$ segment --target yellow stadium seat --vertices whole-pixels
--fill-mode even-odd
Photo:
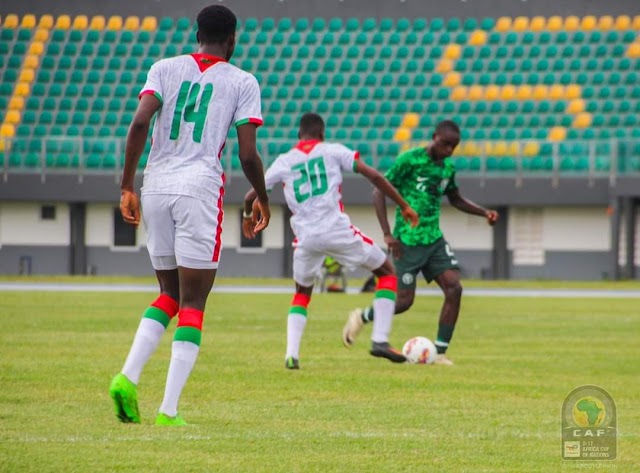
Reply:
[[[453,70],[453,61],[449,59],[445,58],[444,58],[439,61],[439,62],[436,67],[436,71],[440,73],[445,73],[449,72]]]
[[[538,154],[540,149],[540,147],[539,143],[535,142],[526,142],[524,145],[523,154],[526,156],[534,156]]]
[[[39,61],[39,56],[35,55],[27,55],[25,58],[24,63],[24,67],[27,68],[35,69],[38,67]]]
[[[546,21],[545,17],[540,16],[536,16],[531,19],[529,26],[530,29],[535,32],[539,32],[545,29],[546,25]]]
[[[632,43],[627,51],[627,56],[634,58],[640,58],[640,43],[635,42],[637,43]]]
[[[567,133],[566,128],[558,126],[557,126],[550,129],[548,138],[552,141],[563,141],[566,137]]]
[[[560,100],[565,98],[565,90],[564,86],[556,84],[553,84],[549,89],[549,97],[554,100]]]
[[[571,101],[570,101],[567,108],[567,112],[571,114],[577,114],[585,111],[585,101],[582,99],[575,99]]]
[[[473,85],[468,88],[468,99],[471,100],[479,100],[483,98],[484,94],[484,89],[482,86],[474,85]]]
[[[44,51],[44,43],[40,41],[35,41],[30,44],[29,49],[29,51],[28,49],[29,54],[37,55],[41,55]]]
[[[515,31],[521,32],[527,30],[529,26],[529,18],[524,16],[519,16],[514,19],[514,20],[512,24],[512,29]]]
[[[34,40],[42,42],[46,42],[48,40],[49,36],[49,30],[41,27],[39,27],[36,31],[34,38]]]
[[[89,25],[89,21],[87,16],[85,15],[79,15],[74,18],[72,27],[73,29],[82,30],[86,29]]]
[[[498,86],[494,85],[490,85],[485,88],[485,99],[488,100],[498,100],[500,97],[500,89]]]
[[[24,109],[25,101],[23,97],[17,97],[15,96],[10,99],[9,106],[8,105],[9,110],[17,110],[19,111]]]
[[[469,141],[470,142],[464,142],[459,146],[455,149],[460,151],[460,154],[467,155],[474,155],[475,147],[474,148],[474,143]]]
[[[101,30],[105,28],[106,21],[104,17],[105,16],[97,15],[93,17],[92,16],[89,28],[97,30]]]
[[[569,16],[565,18],[564,25],[564,29],[568,31],[574,31],[580,28],[580,19],[576,16]]]
[[[533,89],[533,98],[537,100],[543,100],[547,98],[549,92],[547,86],[543,85],[536,85]]]
[[[574,128],[586,128],[591,126],[592,120],[592,114],[590,113],[585,112],[577,115],[574,120],[573,125]]]
[[[145,31],[153,31],[157,29],[157,21],[156,17],[150,16],[146,16],[142,21],[141,29]]]
[[[512,22],[510,17],[500,17],[497,21],[494,29],[499,32],[505,32],[510,30],[511,28],[511,24]]]
[[[461,49],[460,45],[456,44],[451,44],[446,47],[446,48],[444,52],[444,57],[450,59],[454,60],[459,58],[461,53]]]
[[[457,72],[451,72],[444,76],[443,84],[448,87],[454,87],[460,84],[460,74]]]
[[[14,92],[14,96],[26,97],[29,95],[30,91],[30,85],[27,83],[23,82],[19,82],[16,86]]]
[[[604,15],[599,18],[598,23],[598,27],[603,30],[608,30],[613,28],[614,24],[614,20],[612,16],[608,15]]]
[[[122,29],[123,23],[122,17],[120,16],[114,15],[109,18],[106,28],[109,30],[118,30]]]
[[[140,21],[139,17],[135,16],[129,16],[125,19],[124,24],[124,29],[129,30],[135,30],[139,29],[140,25]]]
[[[3,124],[0,128],[0,137],[10,138],[14,136],[15,134],[15,128],[13,125],[9,124]]]
[[[467,88],[463,86],[459,86],[454,88],[451,94],[451,99],[455,101],[461,101],[465,99],[467,95]]]
[[[63,29],[65,30],[70,28],[71,24],[71,20],[69,16],[67,15],[60,15],[57,19],[55,24],[55,28],[59,29]]]
[[[21,82],[32,83],[35,78],[35,74],[34,69],[28,68],[23,68],[19,76],[19,81]]]
[[[496,155],[500,156],[504,156],[507,154],[508,150],[508,146],[506,142],[502,141],[499,141],[494,143],[493,150],[493,154]]]
[[[522,85],[517,88],[517,98],[520,100],[527,100],[531,98],[532,94],[532,90],[531,86],[527,85]]]
[[[632,22],[632,29],[639,30],[640,30],[640,15],[635,15]]]
[[[616,16],[615,24],[615,28],[618,30],[626,30],[631,29],[631,19],[629,16],[625,15],[621,15],[617,17]]]
[[[592,15],[588,15],[588,16],[583,17],[581,23],[581,28],[588,31],[592,30],[596,27],[597,23],[597,19],[596,17]]]
[[[394,140],[399,142],[406,141],[410,140],[411,136],[411,132],[408,128],[404,128],[402,127],[397,129],[394,136]]]
[[[46,14],[47,15],[42,15],[38,24],[39,28],[48,29],[52,28],[54,23],[52,15]]]
[[[19,24],[18,16],[14,14],[10,14],[6,16],[4,23],[4,28],[11,29],[17,28]]]
[[[469,44],[473,46],[481,46],[485,44],[487,40],[487,34],[485,31],[481,30],[475,30],[471,35],[469,39]]]
[[[30,29],[34,28],[36,25],[36,20],[35,15],[31,14],[27,14],[22,17],[21,26],[21,28]]]
[[[516,87],[512,85],[506,85],[501,88],[501,99],[505,101],[512,100],[515,98],[516,94]]]
[[[552,16],[548,19],[547,24],[547,28],[548,30],[553,32],[561,30],[563,26],[564,21],[562,17],[558,16]]]
[[[515,156],[519,154],[520,152],[520,142],[518,141],[507,142],[507,149],[506,154],[509,156]]]
[[[14,125],[18,124],[20,121],[21,115],[19,111],[15,110],[9,110],[6,114],[5,119],[5,123],[9,124]]]
[[[574,99],[580,98],[582,94],[582,90],[580,86],[574,84],[570,84],[572,85],[567,86],[565,92],[566,98],[571,100]]]
[[[412,129],[418,126],[420,117],[417,113],[408,113],[404,115],[401,126],[405,128]]]

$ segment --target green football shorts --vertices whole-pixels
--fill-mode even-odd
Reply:
[[[407,246],[400,242],[401,257],[393,260],[398,277],[398,289],[410,289],[415,288],[417,275],[420,271],[429,283],[445,271],[449,269],[460,270],[457,259],[444,238],[441,238],[431,244],[427,245]]]

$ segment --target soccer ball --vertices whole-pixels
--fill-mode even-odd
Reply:
[[[429,338],[419,336],[409,339],[404,345],[402,351],[407,360],[408,363],[415,364],[433,364],[437,356],[437,350],[433,342]]]

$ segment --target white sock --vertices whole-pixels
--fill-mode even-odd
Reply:
[[[162,336],[165,331],[165,327],[159,322],[153,319],[143,317],[141,320],[133,341],[131,348],[121,372],[133,383],[137,385],[143,368],[156,349]]]
[[[287,343],[286,358],[291,357],[299,359],[299,355],[301,339],[303,335],[307,320],[307,317],[299,314],[289,314],[287,321]]]
[[[180,396],[197,358],[199,351],[199,346],[191,342],[183,341],[174,341],[172,344],[172,354],[168,372],[164,397],[159,412],[174,418],[177,414],[177,408]]]
[[[391,330],[395,307],[395,301],[383,297],[374,298],[373,304],[373,308],[375,315],[373,322],[372,334],[371,338],[373,342],[387,342]]]

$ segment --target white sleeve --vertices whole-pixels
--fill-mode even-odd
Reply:
[[[335,150],[338,157],[341,169],[345,171],[351,172],[355,172],[356,162],[360,159],[359,152],[350,149],[338,143]]]
[[[284,181],[284,174],[286,170],[283,164],[283,159],[276,159],[272,164],[267,170],[265,174],[265,184],[268,191],[272,190],[275,184],[279,183]]]
[[[148,72],[146,81],[139,95],[140,99],[143,95],[152,94],[159,100],[162,105],[163,101],[163,91],[161,77],[161,63],[156,61],[151,67]]]
[[[261,111],[261,97],[259,85],[257,80],[252,74],[247,74],[244,79],[241,87],[239,99],[233,120],[235,127],[249,123],[253,123],[258,126],[262,125],[263,121]]]

